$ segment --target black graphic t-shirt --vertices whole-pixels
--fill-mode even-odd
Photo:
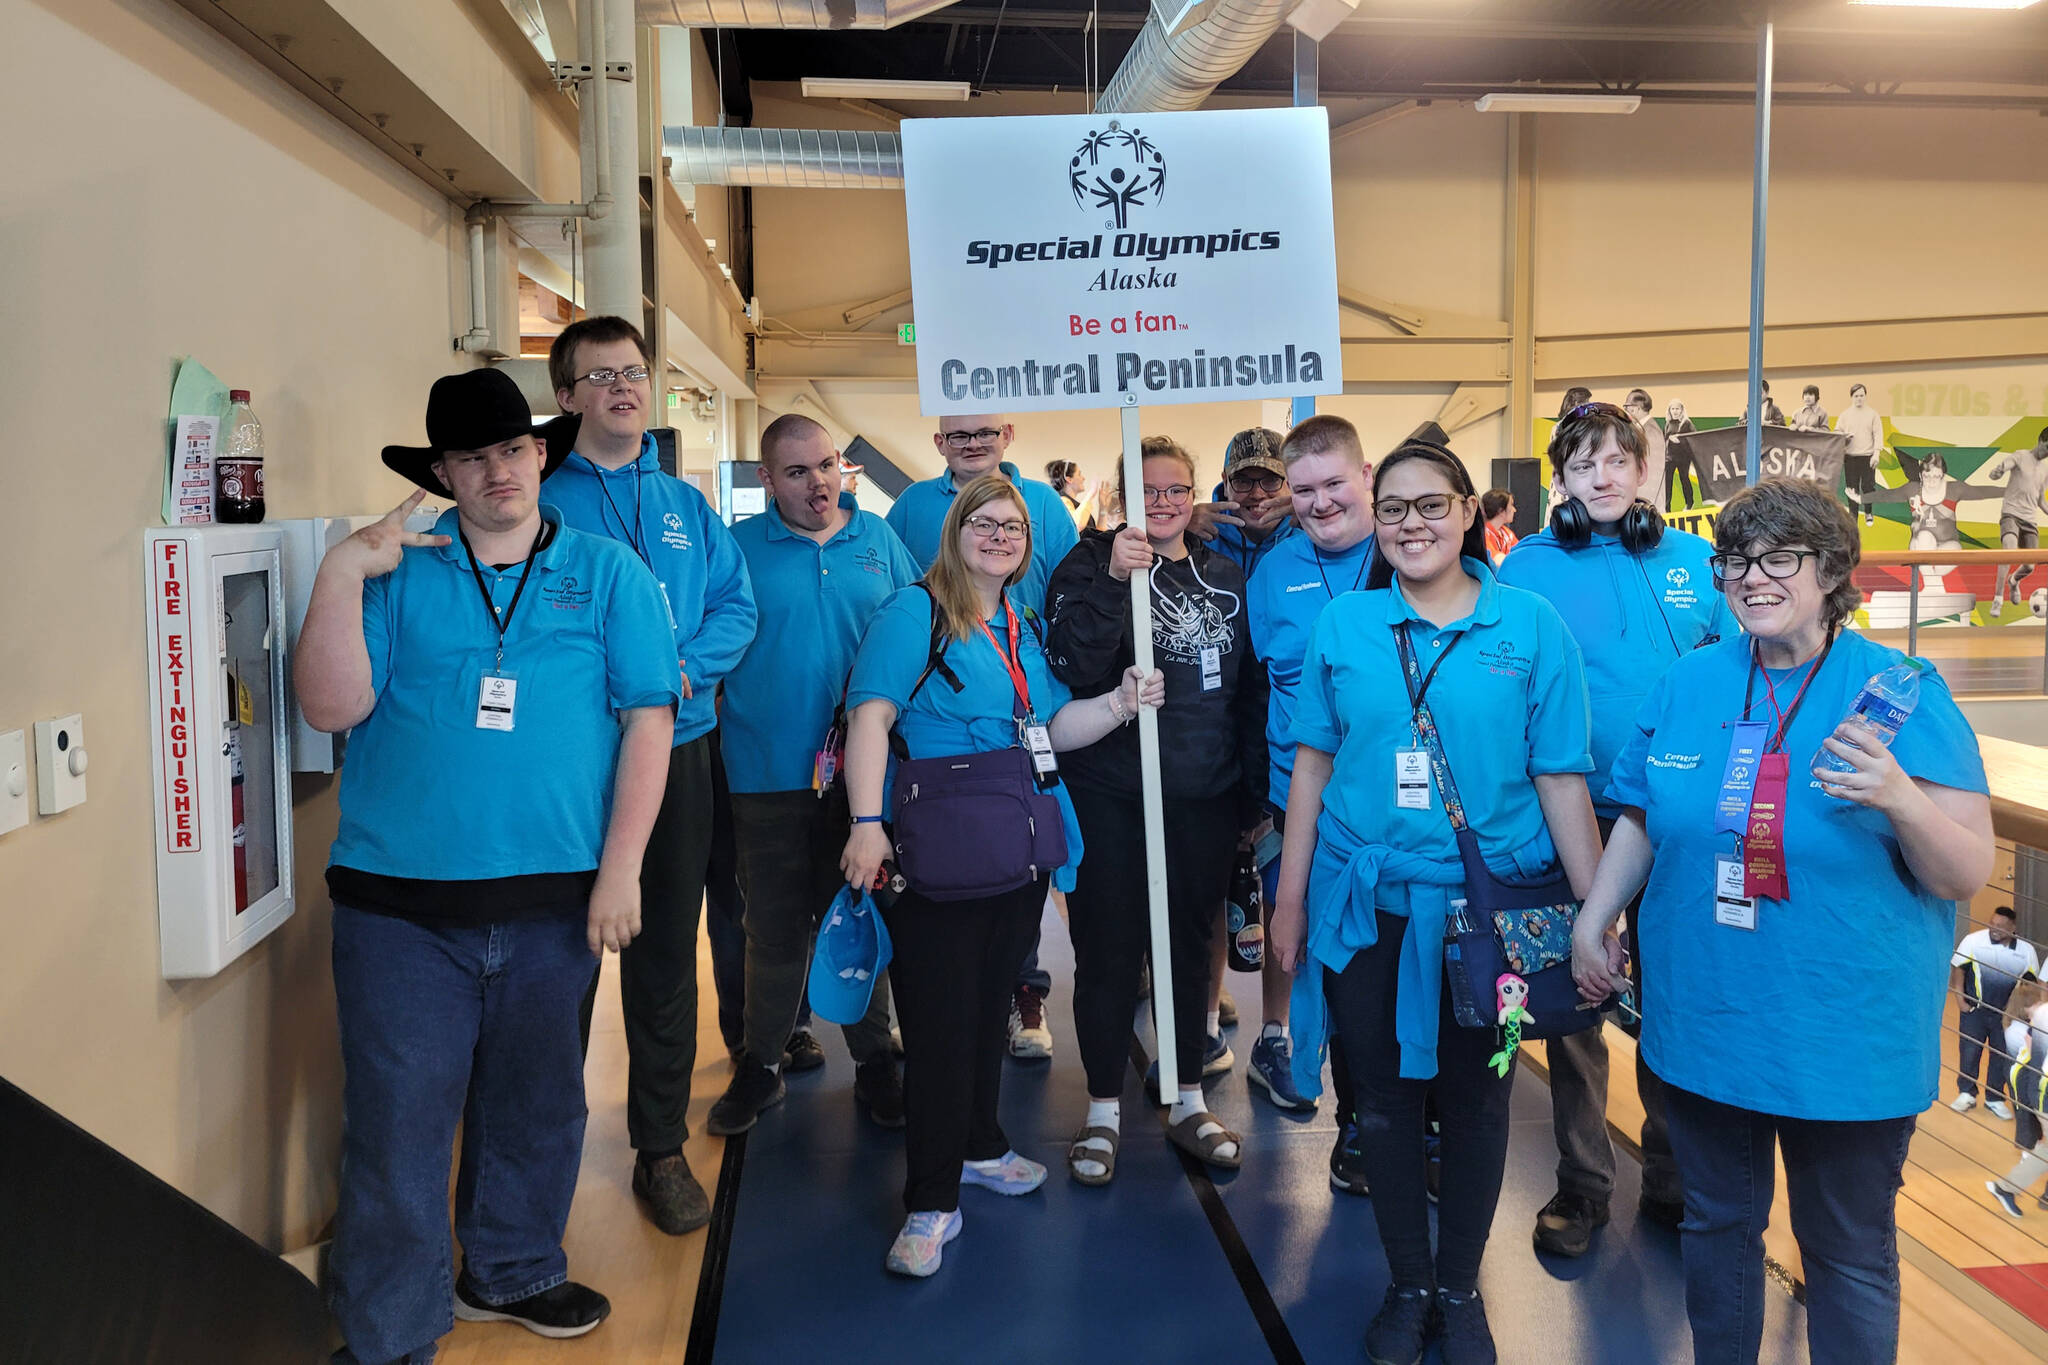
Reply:
[[[1243,573],[1233,561],[1192,540],[1185,559],[1158,561],[1150,578],[1155,662],[1166,680],[1166,703],[1160,715],[1162,786],[1168,796],[1210,797],[1236,791],[1244,828],[1256,823],[1263,806],[1267,772],[1264,733],[1268,687],[1265,670],[1251,654]],[[1081,698],[1113,689],[1135,659],[1132,638],[1130,585],[1108,573],[1114,532],[1092,531],[1054,568],[1047,591],[1047,652],[1053,672]],[[1089,747],[1060,755],[1064,777],[1109,791],[1133,795],[1141,790],[1137,727],[1127,724]]]

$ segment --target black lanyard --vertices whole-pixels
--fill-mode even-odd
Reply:
[[[1785,737],[1814,679],[1824,664],[1836,636],[1832,631],[1823,649],[1810,666],[1794,697],[1789,709],[1776,717],[1780,723],[1765,750],[1766,754],[1782,750]],[[1754,681],[1761,666],[1757,646],[1752,642],[1750,669],[1747,676],[1742,720],[1747,721],[1753,704]],[[1774,714],[1777,710],[1773,689],[1772,703]],[[1771,682],[1766,674],[1767,688]]]
[[[642,521],[642,474],[636,462],[634,467],[635,515],[630,525],[611,496],[604,474],[600,472],[597,480],[600,491],[613,517],[619,521],[627,542],[636,552],[643,562],[652,567],[648,552],[645,545]]]
[[[490,590],[485,584],[476,555],[465,534],[458,532],[464,547],[469,555],[472,574],[497,636],[496,668],[502,669],[505,638],[524,592],[534,564],[548,531],[548,523],[543,519],[530,548],[515,592],[502,617],[496,607]]]
[[[1327,593],[1333,602],[1337,595],[1331,587],[1324,570],[1324,563],[1319,547],[1312,546],[1312,552],[1315,556],[1319,575]],[[1371,560],[1371,552],[1369,547],[1361,558],[1361,562],[1349,591],[1358,591]]]
[[[1408,622],[1394,626],[1398,643],[1402,645],[1403,676],[1414,713],[1421,713],[1427,692],[1437,673],[1468,632],[1460,631],[1436,659],[1427,672],[1420,675],[1419,686],[1417,679],[1418,669],[1413,652]]]

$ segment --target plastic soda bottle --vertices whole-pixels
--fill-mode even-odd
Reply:
[[[1872,676],[1861,689],[1845,718],[1872,732],[1887,748],[1917,705],[1920,691],[1920,676],[1927,666],[1918,659],[1909,657]],[[1850,764],[1823,747],[1817,751],[1813,766],[1819,770],[1845,773],[1855,771]]]
[[[215,518],[221,523],[261,523],[265,514],[262,430],[250,407],[248,390],[231,390],[231,406],[225,436],[215,460],[216,482]]]

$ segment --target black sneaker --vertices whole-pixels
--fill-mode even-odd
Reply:
[[[896,1129],[904,1128],[906,1121],[901,1077],[896,1062],[890,1057],[885,1056],[856,1066],[854,1093],[857,1102],[866,1106],[870,1118],[881,1127]]]
[[[1358,1144],[1358,1128],[1354,1122],[1347,1121],[1342,1124],[1330,1158],[1330,1182],[1333,1189],[1342,1193],[1358,1196],[1369,1196],[1369,1188],[1364,1169],[1363,1153]]]
[[[783,1069],[789,1072],[806,1072],[823,1067],[826,1061],[824,1051],[812,1033],[806,1029],[801,1029],[793,1033],[785,1049],[782,1061]]]
[[[781,1074],[748,1057],[742,1059],[723,1095],[713,1104],[706,1118],[706,1132],[718,1136],[733,1136],[751,1129],[764,1111],[780,1103],[786,1097],[787,1089]]]
[[[1560,1191],[1538,1214],[1534,1234],[1534,1244],[1537,1250],[1564,1257],[1578,1257],[1589,1249],[1593,1231],[1609,1221],[1609,1207],[1576,1194]]]
[[[505,1304],[491,1306],[478,1297],[464,1274],[457,1281],[453,1310],[455,1318],[473,1322],[503,1321],[516,1323],[541,1336],[559,1339],[578,1337],[594,1330],[609,1314],[612,1306],[603,1294],[569,1280],[539,1293]]]
[[[1373,1365],[1418,1365],[1437,1328],[1436,1294],[1431,1288],[1390,1285],[1379,1309],[1368,1328],[1365,1339],[1367,1355]]]
[[[1476,1290],[1460,1293],[1440,1289],[1436,1295],[1440,1358],[1444,1365],[1496,1365],[1497,1355],[1481,1296]]]
[[[709,1199],[681,1154],[652,1159],[642,1155],[636,1159],[631,1183],[634,1194],[647,1204],[651,1219],[661,1231],[672,1236],[681,1236],[707,1224],[710,1218]]]
[[[1678,1230],[1684,1215],[1684,1206],[1682,1200],[1657,1199],[1645,1194],[1640,1200],[1638,1208],[1640,1220],[1674,1231]]]

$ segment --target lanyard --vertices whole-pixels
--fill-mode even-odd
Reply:
[[[1796,691],[1789,708],[1781,711],[1776,700],[1774,685],[1767,670],[1761,669],[1756,645],[1752,644],[1751,665],[1746,684],[1743,720],[1747,720],[1753,704],[1753,687],[1757,672],[1763,671],[1767,687],[1767,692],[1777,727],[1764,752],[1782,752],[1786,734],[1798,711],[1809,688],[1831,649],[1835,635],[1831,633],[1822,651],[1808,667],[1804,678]]]
[[[473,577],[497,635],[496,668],[502,669],[505,637],[523,594],[549,524],[543,520],[528,554],[517,586],[511,601],[501,617],[495,605],[489,588],[485,585],[475,553],[464,534],[458,533],[469,556]]]
[[[1324,561],[1319,548],[1312,546],[1312,551],[1315,555],[1319,576],[1322,580],[1326,593],[1333,602],[1337,595],[1331,586],[1324,570]],[[1363,555],[1353,583],[1348,591],[1358,591],[1371,560],[1371,553],[1369,547],[1367,552]]]
[[[1394,628],[1401,641],[1408,642],[1408,647],[1401,651],[1404,668],[1404,678],[1413,712],[1422,712],[1428,689],[1437,673],[1469,631],[1460,631],[1437,658],[1426,673],[1421,673],[1415,660],[1407,623],[1402,623]]]
[[[598,478],[599,489],[613,517],[617,519],[628,543],[645,563],[652,565],[645,545],[642,521],[642,476],[637,463],[634,467],[635,514],[632,522],[628,524],[621,510],[612,498],[606,481],[601,472]]]
[[[1005,651],[985,620],[981,624],[982,631],[1001,658],[1025,715],[1032,714],[1027,680],[1018,651],[1020,632],[1017,616],[1006,599],[1004,605],[1007,621],[1009,648]]]

